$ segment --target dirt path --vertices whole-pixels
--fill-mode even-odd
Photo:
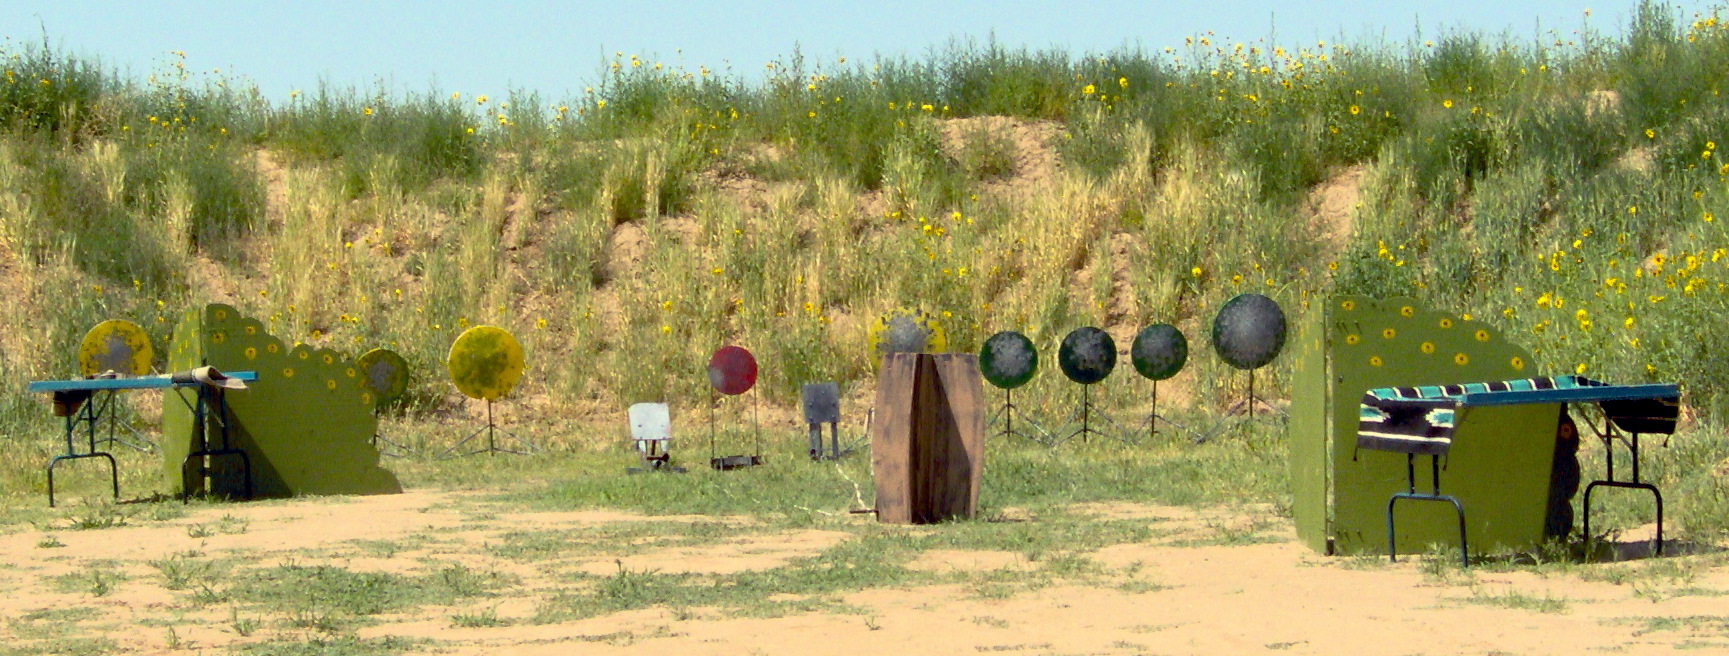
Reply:
[[[161,562],[190,554],[239,561],[243,566],[328,565],[356,571],[417,572],[451,564],[509,574],[519,583],[475,604],[419,607],[378,616],[357,631],[363,641],[398,636],[417,640],[410,653],[487,654],[649,653],[822,655],[938,653],[1123,654],[1575,654],[1606,650],[1629,654],[1666,654],[1682,648],[1729,649],[1729,575],[1716,555],[1688,556],[1648,562],[1461,573],[1455,567],[1316,555],[1294,541],[1288,524],[1253,509],[1222,511],[1120,504],[1072,509],[1106,521],[1139,518],[1157,521],[1158,537],[1087,552],[1079,562],[1094,575],[984,596],[977,585],[946,584],[846,592],[827,610],[757,618],[718,608],[649,607],[565,622],[533,622],[536,610],[562,582],[626,569],[721,576],[773,570],[872,530],[867,520],[813,529],[773,528],[744,517],[648,516],[608,511],[516,512],[475,494],[419,491],[378,497],[311,499],[196,508],[182,518],[95,530],[25,530],[0,537],[0,640],[27,645],[54,612],[90,611],[73,625],[85,636],[112,641],[115,653],[192,654],[298,633],[269,624],[251,636],[236,633],[231,603],[203,607],[164,587]],[[561,551],[539,559],[508,558],[499,545],[526,533],[579,542],[587,535],[649,527],[696,523],[720,532],[711,540],[678,544],[641,531],[611,551]],[[914,571],[981,575],[1013,585],[1047,566],[1018,552],[932,548],[905,565]],[[483,608],[498,615],[501,626],[455,626],[453,614]],[[1229,531],[1251,536],[1241,544],[1190,546],[1197,536]],[[93,594],[90,570],[112,571],[111,587]],[[1687,576],[1614,575],[1637,567]]]

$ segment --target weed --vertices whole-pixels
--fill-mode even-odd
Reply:
[[[1466,598],[1468,603],[1504,608],[1533,611],[1541,613],[1565,613],[1568,609],[1567,600],[1563,597],[1555,597],[1546,593],[1540,598],[1515,590],[1489,591],[1473,586],[1471,596]]]
[[[509,626],[514,622],[507,618],[502,618],[498,616],[496,607],[487,607],[471,613],[456,613],[451,618],[452,627],[471,628],[485,628]]]
[[[188,536],[196,539],[208,537],[215,535],[236,534],[244,534],[249,526],[248,520],[225,514],[219,519],[214,522],[206,524],[194,524],[187,527]]]
[[[254,618],[242,616],[237,606],[231,606],[228,625],[236,634],[242,637],[249,637],[257,630],[258,626],[257,622]]]
[[[227,573],[229,568],[219,561],[202,557],[196,552],[172,554],[167,558],[148,561],[149,565],[156,568],[163,578],[163,587],[169,590],[178,591],[189,589],[195,585],[206,586],[214,583]]]

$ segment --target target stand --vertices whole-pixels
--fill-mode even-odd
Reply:
[[[1212,329],[1212,342],[1216,352],[1231,367],[1248,372],[1247,421],[1236,424],[1239,429],[1246,430],[1249,423],[1255,421],[1254,371],[1272,362],[1281,351],[1287,337],[1287,321],[1281,307],[1271,298],[1256,293],[1245,293],[1232,298],[1223,305],[1216,316]]]
[[[1188,344],[1185,336],[1179,329],[1169,323],[1158,323],[1143,328],[1136,336],[1130,348],[1131,361],[1137,373],[1152,382],[1151,405],[1148,415],[1137,428],[1145,427],[1147,439],[1153,439],[1158,433],[1158,421],[1162,420],[1186,432],[1194,433],[1181,424],[1158,414],[1158,383],[1177,375],[1185,366],[1188,354]]]
[[[382,416],[385,407],[398,399],[406,392],[409,368],[405,359],[399,354],[388,349],[377,348],[362,354],[356,361],[356,366],[361,374],[360,383],[373,405],[372,411],[375,421],[379,426],[371,438],[372,445],[381,456],[396,457],[408,457],[414,451],[406,445],[391,440],[383,436],[382,423],[376,421]]]
[[[497,425],[494,419],[493,400],[486,400],[486,424],[479,427],[438,455],[436,460],[445,460],[482,454],[531,455],[538,452],[538,446]],[[471,450],[463,451],[464,446],[479,439],[484,434],[484,445]],[[507,444],[514,442],[515,449],[500,446],[500,435],[504,438]]]
[[[1090,400],[1090,387],[1108,377],[1115,368],[1117,357],[1114,341],[1108,333],[1101,329],[1089,326],[1076,329],[1063,338],[1059,351],[1059,365],[1066,377],[1082,386],[1082,401],[1077,411],[1064,425],[1079,419],[1080,427],[1064,436],[1056,443],[1066,442],[1078,437],[1084,442],[1089,442],[1091,436],[1114,437],[1092,427],[1093,410]],[[1122,432],[1122,426],[1107,415],[1099,412],[1099,418],[1113,425],[1118,433]]]
[[[672,465],[670,453],[671,437],[671,426],[669,409],[666,403],[638,403],[632,405],[628,410],[632,441],[640,459],[640,467],[627,467],[627,473],[633,474],[654,472],[663,473],[687,473],[685,468]]]
[[[757,413],[757,405],[753,396],[752,410],[753,430],[753,453],[721,456],[717,449],[717,428],[715,416],[715,410],[719,402],[719,395],[711,395],[709,420],[710,428],[710,466],[717,471],[727,471],[757,466],[763,464],[761,453],[760,426]]]
[[[839,385],[834,382],[805,384],[801,388],[801,398],[808,436],[808,454],[812,461],[841,459],[855,452],[868,438],[868,434],[853,440],[843,446],[841,441],[839,403]],[[829,443],[826,449],[822,437],[822,430],[824,423],[829,427]]]
[[[452,345],[447,361],[452,381],[465,396],[486,401],[486,424],[473,431],[439,454],[437,461],[482,454],[530,455],[539,451],[536,445],[496,425],[492,406],[496,400],[508,394],[520,379],[525,365],[523,351],[518,341],[506,330],[492,326],[475,326],[464,332]],[[484,447],[463,451],[465,446],[484,435]],[[500,447],[500,435],[517,448]]]
[[[1216,435],[1222,428],[1224,424],[1216,422],[1214,426],[1205,431],[1194,429],[1162,415],[1157,412],[1157,395],[1158,381],[1154,380],[1152,384],[1152,408],[1145,419],[1138,423],[1135,433],[1140,433],[1144,427],[1146,436],[1150,441],[1163,432],[1158,429],[1159,422],[1173,426],[1184,433],[1188,434],[1193,442],[1198,444],[1206,441]]]
[[[992,438],[1001,437],[1015,437],[1047,446],[1053,446],[1058,442],[1057,438],[1012,402],[1012,389],[1004,388],[1004,402],[989,418],[986,425],[995,425],[1001,419],[1002,428],[989,436]],[[1014,422],[1015,416],[1019,416],[1023,424],[1031,427],[1038,434],[1016,429]]]
[[[382,435],[382,427],[373,434],[371,441],[373,446],[378,452],[380,456],[389,457],[407,457],[413,455],[413,450],[408,445],[396,442]],[[383,415],[381,408],[374,408],[373,413],[375,421],[381,419]],[[382,426],[382,421],[377,422]]]
[[[102,393],[101,408],[97,414],[108,416],[108,427],[106,435],[96,437],[95,446],[104,448],[115,445],[128,448],[141,453],[156,453],[158,450],[154,442],[147,436],[135,428],[130,421],[121,421],[118,417],[118,404],[115,392],[111,390]],[[121,435],[118,430],[122,428],[131,435],[131,440]]]
[[[1091,384],[1084,384],[1082,388],[1082,399],[1079,408],[1064,425],[1068,425],[1078,419],[1080,426],[1064,436],[1055,443],[1059,444],[1078,438],[1084,443],[1090,443],[1092,436],[1130,443],[1129,439],[1124,436],[1125,431],[1122,425],[1109,415],[1103,412],[1094,413],[1090,398]],[[1093,427],[1095,418],[1110,425],[1115,433],[1109,433]]]
[[[76,356],[79,372],[85,378],[137,377],[151,374],[155,352],[146,332],[135,323],[120,318],[97,323],[81,340]],[[157,449],[153,441],[134,427],[130,421],[122,423],[119,418],[115,390],[99,390],[100,400],[92,399],[86,409],[95,414],[80,415],[80,421],[90,422],[91,450],[117,445],[145,453],[155,453]],[[96,431],[96,416],[107,416],[109,426],[105,436]],[[123,426],[133,439],[122,438],[118,429]]]
[[[988,338],[981,347],[978,361],[981,374],[991,385],[1004,391],[1004,402],[987,421],[987,425],[995,425],[1000,418],[1004,427],[989,437],[1013,436],[1052,447],[1057,441],[1053,435],[1031,419],[1012,402],[1012,390],[1028,383],[1036,374],[1038,366],[1038,352],[1030,339],[1015,331],[1001,331]],[[1016,415],[1038,432],[1040,437],[1014,429],[1014,419]]]
[[[758,367],[753,355],[747,349],[734,345],[728,345],[717,350],[711,358],[708,368],[708,377],[715,394],[711,394],[709,409],[710,441],[710,466],[717,471],[727,471],[757,466],[763,464],[761,452],[761,433],[757,410],[758,404],[757,394],[752,396],[751,412],[753,427],[753,453],[720,456],[717,449],[717,429],[715,415],[720,396],[738,396],[752,390],[757,379]]]

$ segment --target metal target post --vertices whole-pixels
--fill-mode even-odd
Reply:
[[[729,396],[741,395],[754,389],[757,375],[757,365],[753,355],[742,347],[730,345],[718,349],[711,358],[707,369],[712,390],[711,397],[710,426],[711,467],[722,471],[762,465],[760,420],[758,410],[760,392],[752,398],[752,416],[754,428],[753,447],[754,454],[720,456],[716,450],[717,432],[714,415],[718,399],[713,393]]]
[[[1015,331],[1001,331],[989,337],[981,347],[979,355],[980,372],[987,382],[1004,391],[1004,402],[987,423],[993,423],[1001,417],[1004,428],[990,437],[1016,436],[1053,447],[1059,440],[1022,411],[1012,400],[1012,390],[1028,383],[1037,373],[1039,360],[1037,349],[1030,339]],[[1013,419],[1016,414],[1021,414],[1023,421],[1042,435],[1042,439],[1015,429]]]
[[[385,348],[375,348],[361,355],[356,361],[356,367],[365,374],[359,379],[363,388],[372,398],[372,410],[376,427],[371,441],[381,456],[406,457],[414,451],[408,445],[395,442],[382,436],[382,424],[381,419],[384,415],[384,407],[398,399],[406,392],[408,381],[408,363],[400,354]],[[380,448],[380,444],[395,448],[397,452],[389,452]]]
[[[1080,436],[1086,443],[1087,436],[1094,435],[1109,437],[1107,433],[1091,428],[1090,386],[1107,378],[1115,368],[1117,355],[1114,341],[1108,333],[1096,327],[1087,326],[1073,330],[1063,339],[1059,351],[1059,364],[1067,378],[1082,386],[1082,402],[1078,412],[1081,427],[1064,437],[1062,442]],[[1115,426],[1118,433],[1122,433],[1122,426],[1105,414],[1100,416]]]
[[[1215,351],[1231,367],[1247,371],[1248,375],[1247,413],[1249,423],[1255,420],[1254,371],[1272,362],[1282,349],[1286,338],[1287,324],[1282,308],[1274,300],[1261,294],[1245,293],[1232,298],[1221,307],[1214,320],[1212,330],[1212,340]],[[1246,422],[1239,425],[1243,431],[1247,431]]]
[[[1158,382],[1176,376],[1186,364],[1188,356],[1188,342],[1182,331],[1169,323],[1157,323],[1145,327],[1136,336],[1130,350],[1135,371],[1152,382],[1151,407],[1145,420],[1141,423],[1147,425],[1147,435],[1150,441],[1159,433],[1157,424],[1160,419],[1186,432],[1194,433],[1183,424],[1158,415]]]
[[[533,443],[497,426],[493,411],[494,400],[510,393],[521,376],[524,368],[523,352],[519,342],[506,330],[493,326],[475,326],[462,333],[453,344],[447,359],[452,380],[463,394],[486,402],[486,424],[472,432],[435,457],[440,460],[471,456],[483,453],[494,454],[531,455],[539,450]],[[486,447],[471,451],[459,452],[464,445],[479,437],[482,433],[486,433]],[[517,442],[522,450],[499,448],[497,437],[500,433]]]

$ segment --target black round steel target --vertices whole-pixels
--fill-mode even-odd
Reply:
[[[1062,341],[1059,351],[1059,364],[1066,377],[1080,384],[1089,385],[1102,381],[1114,370],[1117,355],[1114,342],[1109,334],[1097,327],[1082,327],[1070,332]]]
[[[1277,302],[1261,294],[1246,293],[1232,298],[1221,307],[1213,323],[1212,340],[1215,350],[1226,363],[1238,369],[1252,370],[1264,366],[1277,357],[1285,342],[1287,329],[1286,317]]]

